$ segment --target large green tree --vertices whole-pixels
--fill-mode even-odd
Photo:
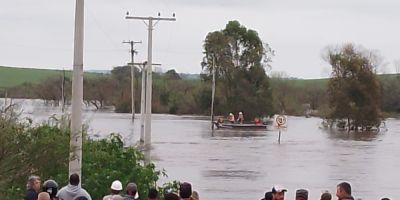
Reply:
[[[204,43],[204,56],[202,66],[204,73],[203,80],[210,81],[213,66],[215,66],[217,83],[216,102],[215,108],[217,114],[225,114],[229,112],[235,112],[244,111],[250,117],[271,114],[272,108],[271,93],[269,79],[264,68],[269,66],[273,52],[260,38],[258,34],[255,30],[248,29],[242,25],[237,21],[230,21],[223,30],[211,32],[206,36]]]
[[[335,119],[346,119],[350,129],[360,130],[365,130],[380,123],[380,86],[376,76],[376,69],[378,64],[376,55],[369,51],[351,44],[346,44],[341,47],[335,48],[330,48],[327,52],[327,59],[332,68],[332,73],[328,85],[329,103],[332,110],[329,117]]]

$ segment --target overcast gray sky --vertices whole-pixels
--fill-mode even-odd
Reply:
[[[229,20],[237,20],[248,28],[256,30],[263,41],[269,43],[276,52],[272,65],[274,71],[282,71],[293,77],[308,78],[329,77],[330,67],[321,57],[322,50],[327,46],[351,42],[362,45],[367,49],[378,50],[388,64],[380,69],[380,72],[391,73],[395,72],[393,61],[400,58],[398,48],[400,44],[400,1],[392,0],[223,0],[85,0],[85,40],[84,69],[89,70],[107,70],[115,66],[123,65],[129,61],[129,46],[121,44],[123,40],[140,40],[144,43],[136,46],[139,53],[135,60],[142,62],[147,58],[147,30],[144,22],[124,19],[126,11],[135,16],[156,16],[159,11],[163,17],[169,17],[176,13],[177,22],[161,22],[157,25],[153,34],[153,61],[163,64],[162,69],[167,70],[173,68],[182,73],[200,73],[201,67],[203,41],[208,32],[223,29]],[[0,65],[9,66],[61,69],[72,69],[73,50],[74,12],[75,0],[14,0],[10,1],[0,0]]]

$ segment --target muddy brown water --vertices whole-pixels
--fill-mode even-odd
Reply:
[[[242,200],[261,199],[266,191],[271,189],[274,184],[284,185],[288,190],[285,199],[294,199],[295,189],[304,188],[310,190],[309,199],[319,199],[320,194],[326,190],[334,193],[338,182],[347,181],[351,183],[353,188],[353,194],[356,199],[379,199],[383,197],[389,197],[393,199],[400,199],[400,120],[388,119],[386,123],[388,130],[378,133],[352,133],[332,131],[320,128],[321,118],[288,117],[288,128],[282,132],[282,141],[278,143],[278,132],[274,130],[248,132],[244,131],[210,130],[210,123],[208,117],[164,115],[157,114],[152,117],[152,142],[151,159],[158,169],[165,169],[169,177],[159,181],[179,180],[191,182],[195,191],[199,191],[200,199],[237,199]],[[132,123],[130,114],[118,114],[108,111],[99,112],[85,111],[84,115],[85,123],[89,124],[89,136],[94,137],[106,137],[112,132],[118,132],[123,136],[126,144],[131,145],[137,143],[140,133],[140,115],[136,115],[136,122]],[[42,105],[41,101],[23,101],[23,116],[32,117],[37,123],[54,114],[60,114],[60,109]]]

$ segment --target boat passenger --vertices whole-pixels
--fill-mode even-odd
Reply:
[[[228,121],[232,123],[236,122],[235,121],[235,118],[233,114],[234,113],[230,113],[228,117]]]
[[[241,124],[243,124],[244,120],[244,117],[242,112],[239,112],[237,121]]]
[[[260,119],[261,118],[255,117],[254,120],[255,125],[261,125],[262,123]]]

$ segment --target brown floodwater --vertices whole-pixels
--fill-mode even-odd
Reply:
[[[278,143],[278,131],[271,129],[267,131],[231,131],[221,130],[211,131],[208,117],[164,115],[157,114],[152,117],[152,142],[151,159],[158,169],[165,169],[169,177],[160,179],[161,182],[173,180],[187,181],[192,183],[194,190],[198,191],[201,199],[236,199],[240,200],[259,199],[275,184],[284,185],[288,190],[285,199],[294,199],[295,189],[304,188],[310,190],[309,199],[318,199],[321,193],[326,190],[334,193],[338,182],[347,181],[352,184],[354,197],[367,200],[388,197],[392,199],[400,199],[400,120],[388,119],[386,123],[388,130],[377,133],[351,133],[328,130],[320,128],[321,118],[288,117],[288,128],[282,132],[281,144]],[[89,136],[94,137],[105,137],[112,132],[121,133],[127,145],[133,145],[137,143],[140,133],[140,115],[136,115],[136,122],[132,123],[130,114],[118,114],[111,112],[100,112],[86,111],[84,115],[85,122],[89,125]],[[24,102],[24,116],[32,116],[37,123],[55,113],[60,113],[58,108],[45,107],[39,102]]]

